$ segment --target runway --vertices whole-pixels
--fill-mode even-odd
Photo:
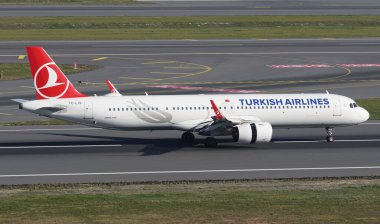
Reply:
[[[351,0],[347,1],[333,0],[328,1],[318,0],[283,0],[279,1],[273,0],[254,0],[252,1],[245,0],[241,1],[154,1],[140,2],[128,5],[77,5],[27,6],[0,6],[0,16],[185,16],[225,16],[260,15],[380,15],[380,3],[375,0],[363,0],[359,1]]]
[[[305,129],[275,130],[274,143],[245,146],[235,144],[224,138],[219,149],[205,149],[201,141],[193,147],[183,146],[179,140],[181,133],[175,131],[151,132],[124,132],[95,129],[77,126],[0,127],[0,184],[101,182],[116,181],[133,181],[260,178],[380,175],[380,144],[379,123],[375,121],[360,126],[335,129],[337,142],[330,144],[323,141],[325,134],[323,129]],[[208,40],[148,41],[91,41],[13,42],[0,42],[1,62],[13,63],[18,62],[27,63],[26,59],[19,60],[18,56],[25,54],[24,45],[43,45],[58,63],[79,63],[99,65],[102,69],[70,76],[70,80],[84,93],[101,95],[108,91],[104,83],[105,76],[113,82],[123,94],[155,94],[224,93],[235,91],[257,91],[266,93],[313,92],[327,91],[355,98],[379,97],[380,39],[347,39],[341,40],[328,39],[290,40]],[[17,105],[9,100],[14,98],[35,99],[31,80],[0,81],[0,122],[41,119],[42,118],[17,109]]]
[[[0,150],[0,184],[61,183],[140,181],[191,180],[237,179],[256,178],[280,178],[303,177],[380,175],[380,135],[378,131],[380,123],[372,122],[355,127],[337,128],[335,132],[337,141],[333,143],[324,142],[324,131],[320,129],[307,129],[307,133],[302,129],[293,129],[289,130],[275,129],[274,143],[251,145],[238,145],[232,142],[227,138],[221,139],[220,147],[213,149],[203,147],[200,136],[198,144],[192,147],[182,145],[179,139],[180,133],[175,131],[149,132],[125,132],[87,128],[79,126],[21,127],[2,127],[0,131],[1,135]]]

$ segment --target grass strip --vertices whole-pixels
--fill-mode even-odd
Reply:
[[[55,186],[42,187],[37,186],[4,188],[0,192],[0,223],[7,223],[152,223],[297,223],[380,223],[380,183],[379,179],[367,180],[290,180],[286,181],[276,180],[236,182],[166,184],[140,185],[107,184],[101,185],[79,185],[75,187]]]
[[[0,0],[0,5],[93,5],[102,4],[106,5],[113,4],[133,4],[137,2],[134,0]]]
[[[162,39],[205,39],[246,38],[327,38],[360,37],[380,37],[380,16],[175,16],[173,17],[9,17],[5,17],[0,20],[0,40],[99,40]]]
[[[366,109],[370,114],[370,120],[380,120],[380,99],[378,98],[374,98],[370,99],[360,99],[355,101],[360,105],[358,106],[360,106]]]
[[[0,62],[0,81],[14,80],[31,78],[31,75],[30,68],[29,64],[17,63],[13,63],[1,64]],[[99,66],[94,65],[78,64],[76,70],[73,65],[65,64],[59,64],[60,69],[67,75],[94,70],[99,68]]]

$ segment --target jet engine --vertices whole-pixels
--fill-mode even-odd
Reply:
[[[237,125],[233,127],[232,134],[233,140],[238,143],[243,144],[253,144],[263,142],[270,142],[272,138],[273,130],[271,124],[267,122],[257,122],[252,124],[246,123]]]

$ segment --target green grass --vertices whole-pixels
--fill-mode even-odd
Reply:
[[[23,79],[31,78],[31,74],[29,64],[15,63],[1,64],[0,62],[0,81],[12,80]],[[91,65],[79,64],[77,65],[77,69],[74,69],[73,65],[65,64],[60,64],[58,65],[65,74],[68,75],[82,72],[95,70],[95,69],[99,68],[99,66]]]
[[[8,122],[4,122],[0,123],[0,126],[24,126],[41,125],[69,125],[73,124],[72,122],[60,120],[54,119],[45,119],[47,120],[43,120],[25,121],[20,121]]]
[[[378,180],[369,180],[336,181],[332,180],[316,181],[279,181],[203,183],[165,184],[141,185],[117,185],[108,184],[102,185],[56,186],[41,187],[37,186],[4,188],[0,193],[0,223],[7,223],[152,223],[297,223],[380,223],[380,184]]]
[[[359,104],[358,105],[368,110],[370,114],[370,119],[373,120],[380,120],[380,99],[378,98],[375,98],[371,99],[360,99],[355,101]]]
[[[73,4],[78,5],[76,4],[83,5],[90,5],[103,4],[107,5],[112,4],[132,4],[137,2],[134,0],[0,0],[0,5],[66,5]]]
[[[236,38],[331,38],[354,37],[380,37],[380,16],[191,16],[183,16],[181,17],[9,17],[5,17],[0,20],[0,40],[106,40],[151,39],[185,39]]]

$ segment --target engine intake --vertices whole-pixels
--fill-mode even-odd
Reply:
[[[270,142],[272,138],[273,132],[273,130],[271,124],[267,122],[257,122],[252,124],[246,123],[237,125],[233,127],[232,133],[232,137],[235,142],[242,144],[253,144],[263,142]]]

